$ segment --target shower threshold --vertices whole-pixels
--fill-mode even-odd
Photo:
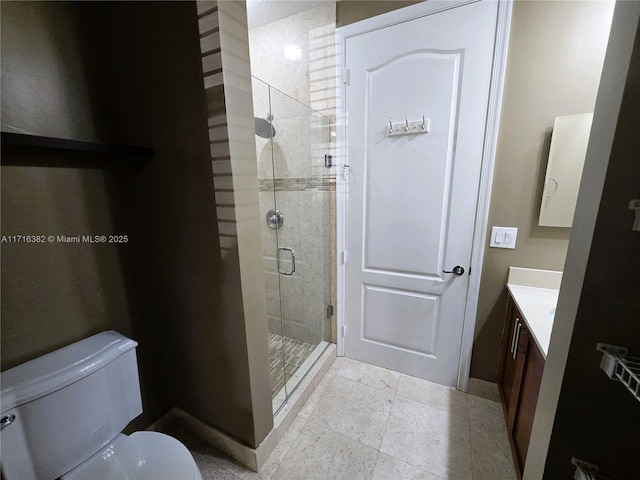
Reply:
[[[294,391],[304,377],[310,370],[325,350],[329,345],[329,343],[325,341],[321,341],[311,352],[304,361],[287,380],[286,383],[273,397],[272,403],[274,417],[278,412],[286,404],[287,392],[290,397]]]

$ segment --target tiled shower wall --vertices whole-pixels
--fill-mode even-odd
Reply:
[[[293,249],[296,254],[296,273],[292,276],[278,276],[275,249],[269,250],[269,246],[275,245],[275,232],[265,226],[263,230],[264,248],[263,254],[265,285],[267,293],[267,311],[269,332],[279,332],[281,328],[284,336],[315,345],[324,340],[328,340],[330,335],[330,327],[326,314],[329,298],[330,265],[327,259],[330,230],[325,223],[319,224],[321,217],[327,217],[330,197],[333,193],[329,185],[314,186],[300,182],[298,190],[280,191],[278,195],[278,208],[284,215],[285,223],[281,231],[279,244]],[[268,182],[263,182],[260,190],[261,209],[268,210],[273,206],[273,195]],[[290,265],[286,258],[286,254],[282,254],[281,267],[289,270]],[[300,225],[287,225],[294,216]],[[285,228],[291,228],[293,235],[289,236]],[[278,297],[279,291],[282,297],[282,306]]]
[[[336,86],[335,47],[335,4],[329,3],[251,30],[249,34],[252,75],[275,87],[269,104],[266,84],[255,80],[253,90],[255,115],[265,117],[271,107],[276,134],[273,141],[274,172],[271,162],[272,151],[268,140],[257,137],[258,168],[260,183],[260,207],[263,220],[274,204],[273,177],[275,172],[276,201],[285,218],[283,228],[278,231],[281,246],[290,246],[296,253],[296,275],[289,277],[277,275],[275,231],[268,228],[265,220],[262,232],[265,285],[267,292],[267,310],[270,332],[279,332],[281,327],[283,335],[310,343],[326,340],[336,341],[335,315],[328,321],[325,314],[327,306],[336,304],[336,282],[335,167],[328,169],[324,167],[324,154],[335,155],[334,137],[329,132],[335,129]],[[305,120],[306,110],[297,101],[326,116],[327,128],[311,128],[305,132],[300,123]],[[289,45],[297,45],[301,51],[301,58],[295,62],[284,57],[284,48]],[[282,311],[280,307],[278,280],[282,294]]]
[[[329,2],[322,5],[268,24],[250,30],[249,34],[251,65],[252,75],[268,83],[288,95],[333,119],[335,112],[335,89],[336,85],[335,70],[335,3]],[[299,60],[290,60],[284,57],[284,48],[290,45],[294,45],[301,49],[301,56]]]

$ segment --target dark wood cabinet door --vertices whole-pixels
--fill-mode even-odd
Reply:
[[[513,440],[514,450],[517,457],[517,462],[522,468],[525,464],[540,387],[545,361],[537,346],[527,331],[527,334],[521,340],[526,343],[526,352],[523,356],[524,362],[520,392],[514,418],[513,426],[511,432]]]
[[[545,361],[533,339],[513,299],[509,295],[505,325],[503,331],[501,354],[499,365],[498,380],[514,461],[518,478],[522,478],[540,386]]]
[[[499,389],[501,395],[509,430],[511,429],[515,408],[517,404],[522,374],[522,362],[518,355],[514,355],[514,349],[517,348],[516,342],[518,335],[522,335],[522,317],[510,296],[509,298],[506,320],[503,335],[499,373],[498,374]]]

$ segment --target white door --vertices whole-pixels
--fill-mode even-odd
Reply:
[[[471,254],[488,104],[497,17],[498,2],[490,1],[465,5],[347,38],[345,42],[345,60],[349,81],[345,91],[347,155],[350,168],[346,215],[345,356],[455,387],[459,368],[465,305],[469,281]],[[389,136],[389,124],[408,122],[419,131],[424,116],[429,132]],[[464,268],[464,274],[444,273],[457,266]]]

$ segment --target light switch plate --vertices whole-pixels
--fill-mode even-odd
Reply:
[[[515,249],[517,233],[518,228],[512,227],[503,227],[493,226],[492,229],[490,243],[490,247],[498,248]]]

